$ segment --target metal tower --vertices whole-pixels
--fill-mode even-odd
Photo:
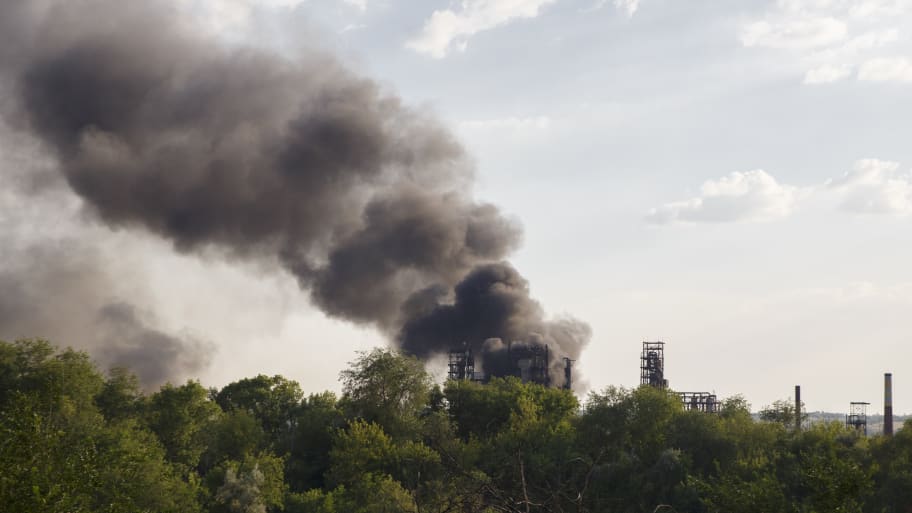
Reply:
[[[466,344],[463,349],[454,349],[449,352],[448,379],[455,380],[466,380],[473,381],[475,378],[474,357],[470,348]]]
[[[652,342],[644,341],[641,356],[641,385],[647,385],[659,388],[667,388],[668,382],[664,377],[664,347],[665,343],[660,341]]]
[[[846,416],[846,427],[851,427],[865,435],[867,435],[867,428],[866,407],[871,403],[863,402],[851,402],[849,412]]]

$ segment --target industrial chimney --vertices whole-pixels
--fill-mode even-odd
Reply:
[[[795,385],[795,428],[796,432],[801,430],[801,392],[800,385]]]
[[[883,432],[884,436],[889,436],[893,435],[893,416],[892,393],[892,373],[884,373],[884,409]]]

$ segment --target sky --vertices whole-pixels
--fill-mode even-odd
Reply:
[[[323,49],[414,107],[431,113],[456,134],[474,162],[476,197],[496,204],[523,226],[523,245],[510,257],[550,316],[571,315],[590,324],[593,336],[575,365],[589,390],[638,385],[641,340],[666,341],[666,376],[675,390],[743,394],[755,409],[790,396],[798,384],[809,410],[845,411],[850,401],[870,401],[870,413],[882,412],[883,372],[894,374],[894,411],[912,412],[912,351],[909,316],[912,299],[912,149],[909,141],[912,101],[912,2],[883,0],[680,0],[174,0],[189,23],[230,46],[255,45],[295,58],[309,48]],[[305,391],[338,390],[337,375],[359,351],[388,344],[380,332],[323,315],[287,272],[248,260],[175,252],[170,243],[150,233],[112,228],[96,221],[73,193],[61,186],[26,195],[0,187],[0,263],[13,273],[52,254],[85,255],[86,265],[68,271],[71,281],[101,268],[124,268],[92,297],[62,289],[41,300],[54,307],[45,315],[79,318],[79,304],[132,302],[116,319],[141,320],[189,340],[198,359],[174,363],[212,387],[258,373],[284,375],[301,383]],[[4,125],[0,169],[6,183],[30,182],[52,166],[40,145]],[[45,335],[60,340],[77,321],[68,321]],[[31,336],[26,325],[2,337]],[[60,282],[38,271],[39,281]]]

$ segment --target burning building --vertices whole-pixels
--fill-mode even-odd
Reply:
[[[508,358],[511,364],[514,368],[513,375],[520,378],[524,382],[531,382],[547,386],[551,385],[549,371],[550,355],[548,346],[544,345],[534,344],[515,343],[508,345]]]
[[[494,377],[516,377],[527,383],[534,383],[546,386],[558,386],[569,390],[572,386],[572,365],[575,360],[565,357],[561,360],[562,380],[555,380],[551,377],[555,374],[553,354],[548,345],[540,342],[526,342],[520,341],[503,344],[499,339],[489,339],[482,347],[482,354],[487,365],[480,370],[476,368],[475,355],[468,343],[449,352],[448,367],[448,379],[485,382]]]

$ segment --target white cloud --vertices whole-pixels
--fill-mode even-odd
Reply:
[[[843,79],[851,75],[852,69],[850,65],[841,65],[825,64],[809,70],[805,73],[804,83],[811,84],[832,83]]]
[[[426,22],[420,34],[406,43],[406,47],[438,59],[445,57],[454,45],[462,51],[466,48],[468,40],[472,35],[501,26],[517,19],[525,19],[537,17],[543,7],[556,0],[462,0],[458,10],[449,9],[435,11]]]
[[[907,0],[862,0],[850,2],[849,15],[855,18],[870,18],[890,16],[894,16],[903,13],[908,7]]]
[[[896,42],[899,38],[899,33],[898,29],[892,28],[876,30],[867,32],[853,38],[845,44],[845,50],[850,51],[858,51],[883,47],[890,43]]]
[[[888,46],[902,44],[904,40],[898,26],[909,26],[912,2],[888,0],[780,0],[760,18],[747,23],[741,28],[740,39],[745,47],[765,48],[783,52],[794,59],[806,69],[803,82],[808,85],[830,83],[849,78],[855,69],[860,69],[869,63],[870,72],[857,77],[881,77],[876,80],[903,80],[907,73],[895,68],[902,62],[883,62],[882,49]]]
[[[744,172],[734,172],[718,180],[711,180],[703,183],[699,196],[687,200],[670,203],[651,210],[647,217],[648,222],[659,224],[666,224],[678,222],[691,223],[750,222],[769,221],[786,217],[791,213],[797,200],[802,193],[797,187],[779,184],[774,178],[761,169]]]
[[[872,59],[865,62],[860,66],[858,73],[858,79],[862,81],[881,82],[893,81],[904,82],[912,82],[912,60],[904,57],[886,57]]]
[[[863,159],[856,162],[852,170],[839,179],[828,183],[828,189],[841,197],[840,208],[845,211],[866,214],[886,214],[903,216],[912,214],[912,174],[899,174],[899,163],[874,159]]]
[[[637,10],[639,5],[639,0],[614,0],[614,6],[619,10],[625,13],[628,17],[632,17]]]
[[[743,28],[741,38],[742,44],[747,47],[763,47],[781,49],[810,49],[828,46],[844,40],[848,32],[847,25],[842,21],[832,17],[823,17],[801,16],[796,18],[788,18],[777,21],[760,21],[749,24]]]
[[[813,195],[832,199],[840,211],[857,214],[905,216],[912,215],[912,172],[901,174],[898,162],[870,158],[856,161],[852,170],[837,179],[826,181],[822,186],[800,187],[780,183],[763,170],[732,173],[718,180],[709,180],[702,185],[699,195],[686,200],[669,203],[651,210],[647,216],[647,221],[655,224],[743,222],[769,221],[784,218],[792,213],[797,203]]]

